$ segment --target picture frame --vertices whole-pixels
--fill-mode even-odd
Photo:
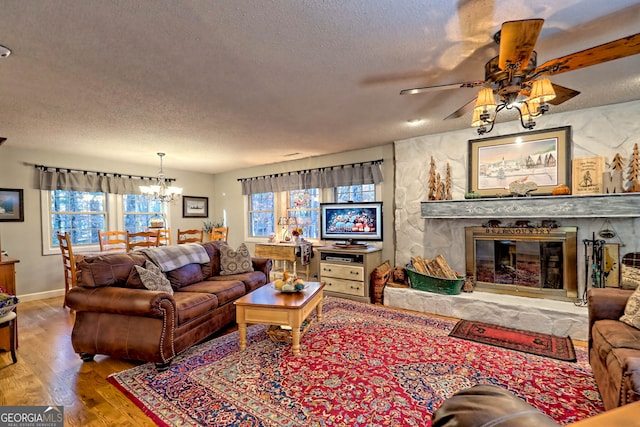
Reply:
[[[183,196],[183,218],[208,218],[208,197],[187,196]]]
[[[24,200],[23,189],[18,189],[0,188],[0,222],[24,222]]]
[[[484,198],[518,195],[550,195],[555,187],[564,186],[571,188],[571,126],[506,135],[481,139],[469,140],[469,162],[468,191],[475,193]],[[510,189],[510,184],[515,187],[515,181],[524,184],[517,189],[526,189],[529,182],[532,189],[524,194],[514,194]]]

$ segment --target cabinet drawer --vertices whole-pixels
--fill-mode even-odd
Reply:
[[[321,276],[321,281],[325,283],[325,290],[327,291],[340,293],[359,296],[365,296],[364,282],[359,281],[345,280],[332,277]]]
[[[360,281],[364,281],[364,267],[355,265],[347,265],[327,263],[321,263],[321,276],[332,277],[338,277],[343,279]]]

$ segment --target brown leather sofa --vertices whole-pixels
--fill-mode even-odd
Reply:
[[[640,330],[618,320],[624,313],[626,303],[633,291],[614,288],[593,288],[588,291],[589,329],[589,360],[606,410],[612,409],[640,399]]]
[[[271,260],[266,258],[252,258],[253,272],[220,276],[220,246],[223,242],[215,241],[202,244],[211,260],[204,264],[188,264],[166,274],[174,291],[173,296],[166,292],[146,290],[133,265],[143,266],[149,258],[142,252],[107,254],[85,259],[78,263],[82,279],[66,296],[67,305],[75,312],[75,321],[71,338],[74,350],[86,361],[92,360],[97,353],[125,359],[154,362],[159,371],[167,369],[175,356],[191,346],[204,340],[225,326],[235,321],[235,308],[233,301],[267,283],[272,265]]]
[[[561,426],[552,419],[534,407],[503,388],[494,385],[480,384],[461,391],[448,398],[432,415],[432,427],[548,427]]]

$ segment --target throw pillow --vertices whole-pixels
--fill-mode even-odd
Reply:
[[[640,285],[640,268],[635,267],[627,265],[623,263],[621,266],[621,288],[628,289],[637,289]]]
[[[221,268],[220,275],[230,275],[250,272],[254,271],[250,253],[246,245],[242,243],[237,250],[233,250],[229,245],[220,245],[220,267]]]
[[[626,304],[624,313],[620,320],[625,323],[636,328],[640,329],[640,287],[638,287],[633,293],[628,300]]]
[[[147,260],[144,267],[136,265],[134,266],[138,273],[143,284],[147,289],[155,291],[161,291],[173,295],[173,289],[168,279],[163,274],[160,268]]]

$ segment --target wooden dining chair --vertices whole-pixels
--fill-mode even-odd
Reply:
[[[159,235],[159,246],[167,246],[172,244],[171,233],[171,232],[170,228],[163,229],[151,228],[147,228],[146,232],[147,231],[157,231]]]
[[[65,297],[63,301],[63,307],[66,307],[66,296],[71,288],[77,285],[77,269],[72,247],[70,236],[66,231],[63,235],[58,232],[57,236],[62,257],[65,286]]]
[[[228,237],[228,233],[229,227],[217,227],[212,229],[210,233],[210,240],[215,241],[222,241],[227,242]]]
[[[152,247],[159,247],[160,241],[158,229],[153,231],[144,231],[136,233],[132,233],[127,231],[126,247],[127,253],[137,248]]]
[[[126,251],[126,239],[127,233],[124,231],[114,230],[116,231],[99,231],[100,252],[113,251]]]
[[[198,242],[203,243],[204,233],[202,229],[198,230],[197,229],[183,230],[178,229],[177,236],[177,242],[178,244]]]

